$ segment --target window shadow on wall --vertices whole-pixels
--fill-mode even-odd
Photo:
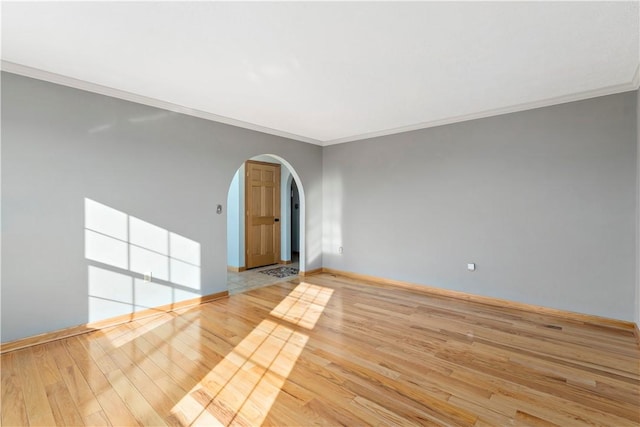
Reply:
[[[89,261],[88,270],[88,293],[89,323],[138,311],[169,304],[201,296],[201,249],[199,243],[173,232],[130,215],[85,197],[85,258]]]

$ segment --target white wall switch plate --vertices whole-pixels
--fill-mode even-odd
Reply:
[[[470,271],[475,271],[475,263],[468,263],[467,265],[467,269]]]

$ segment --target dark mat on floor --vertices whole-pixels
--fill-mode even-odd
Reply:
[[[298,275],[299,271],[298,269],[290,267],[276,267],[269,269],[260,271],[260,273],[268,275],[279,278],[282,278],[294,275]]]

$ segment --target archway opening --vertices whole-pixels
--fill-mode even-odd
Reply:
[[[306,260],[305,251],[305,195],[301,180],[298,174],[289,162],[279,156],[271,154],[265,154],[246,159],[260,162],[280,164],[280,230],[278,237],[280,241],[280,255],[276,265],[273,265],[272,277],[263,274],[268,267],[252,269],[247,269],[247,254],[245,244],[246,235],[245,224],[246,217],[245,192],[245,163],[239,166],[230,183],[227,199],[227,283],[230,292],[243,288],[252,288],[267,285],[279,281],[274,279],[290,280],[292,274],[298,275],[298,271],[305,271]]]

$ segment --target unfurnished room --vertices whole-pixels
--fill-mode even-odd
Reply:
[[[640,5],[639,1],[597,2],[295,2],[142,1],[138,2],[0,2],[1,17],[0,420],[2,426],[547,426],[640,426]]]

